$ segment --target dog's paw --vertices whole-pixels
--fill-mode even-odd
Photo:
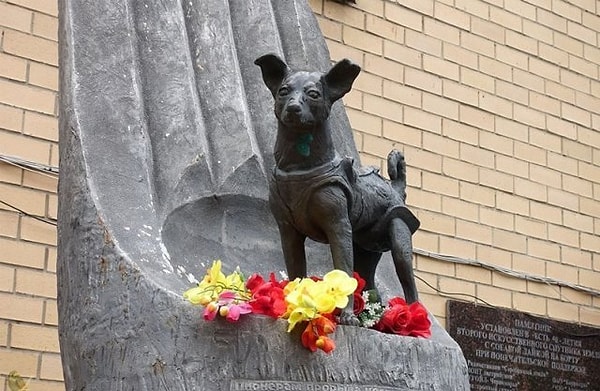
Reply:
[[[360,321],[352,311],[343,311],[338,317],[338,323],[343,325],[356,326],[360,326]]]

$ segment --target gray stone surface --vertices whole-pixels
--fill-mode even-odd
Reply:
[[[211,260],[221,258],[227,271],[239,265],[245,273],[284,270],[276,225],[267,208],[267,174],[272,165],[272,147],[276,127],[271,108],[272,98],[262,84],[260,70],[251,63],[260,55],[271,51],[282,55],[293,68],[328,69],[329,55],[313,15],[304,0],[198,0],[174,1],[60,0],[60,60],[61,82],[60,122],[61,174],[59,186],[59,330],[67,390],[229,390],[231,379],[286,380],[384,385],[413,390],[468,390],[466,366],[459,348],[436,322],[431,341],[383,335],[367,330],[340,327],[334,336],[338,347],[332,356],[312,354],[302,348],[298,336],[288,335],[283,322],[253,316],[234,326],[224,322],[201,323],[200,311],[184,302],[180,294],[189,287],[191,274],[200,279]],[[357,156],[343,107],[337,103],[333,113],[335,143],[341,154]],[[319,275],[332,268],[326,247],[314,244],[309,251],[309,272]],[[383,259],[379,274],[379,284],[388,295],[400,292],[390,259]]]

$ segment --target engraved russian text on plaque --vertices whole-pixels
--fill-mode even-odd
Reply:
[[[448,327],[450,335],[458,342],[468,363],[471,386],[471,390],[538,391],[584,391],[600,389],[600,329],[546,319],[515,311],[488,307],[456,301],[448,301]]]

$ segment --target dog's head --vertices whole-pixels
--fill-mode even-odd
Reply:
[[[300,130],[300,131],[317,127],[327,120],[332,104],[350,91],[352,84],[360,72],[360,67],[346,58],[337,63],[326,73],[299,71],[293,72],[284,61],[274,54],[267,54],[256,59],[255,64],[260,66],[264,82],[271,92],[275,100],[275,113],[278,120],[288,128]]]

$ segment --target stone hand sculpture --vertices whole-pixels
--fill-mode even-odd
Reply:
[[[284,61],[274,54],[267,54],[254,61],[261,68],[264,82],[274,97],[278,128],[274,152],[276,166],[270,182],[270,207],[278,224],[286,266],[290,278],[306,277],[305,241],[307,237],[319,242],[330,244],[334,267],[351,275],[354,269],[366,280],[366,289],[375,290],[375,271],[383,252],[391,250],[396,271],[408,303],[418,300],[412,267],[412,246],[411,235],[419,228],[419,221],[405,206],[406,167],[403,155],[395,150],[388,155],[388,170],[392,181],[385,180],[373,168],[367,169],[355,166],[353,158],[340,158],[334,146],[328,119],[332,105],[350,91],[361,67],[346,59],[342,60],[325,73],[300,71],[293,72]],[[356,324],[351,301],[340,317],[341,323]]]

